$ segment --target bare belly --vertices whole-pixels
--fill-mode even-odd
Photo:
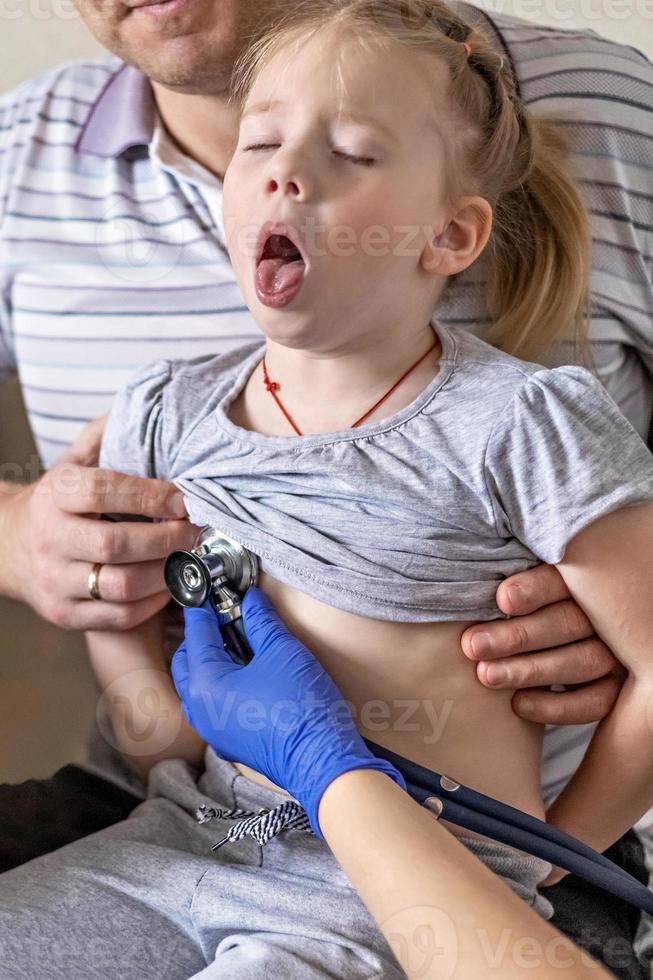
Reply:
[[[544,818],[540,778],[543,726],[520,719],[511,709],[511,691],[488,690],[476,678],[476,666],[463,655],[459,639],[468,623],[456,622],[407,624],[372,620],[342,612],[262,574],[259,585],[275,603],[286,624],[313,652],[353,707],[354,719],[362,735],[414,761],[538,817]],[[247,766],[236,764],[243,774],[258,782],[279,789],[265,777]],[[452,832],[458,832],[456,826],[443,821]]]

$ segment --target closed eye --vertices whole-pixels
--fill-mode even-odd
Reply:
[[[354,164],[368,167],[373,166],[377,161],[373,158],[353,155],[341,150],[334,150],[333,154]],[[243,152],[274,149],[278,148],[279,144],[269,144],[261,143],[251,145],[244,148]]]
[[[253,150],[271,149],[276,148],[280,145],[278,144],[255,144],[244,148],[243,152],[247,152]]]
[[[376,162],[375,158],[356,156],[340,150],[333,150],[335,155],[354,163],[360,165],[368,167],[374,165]]]

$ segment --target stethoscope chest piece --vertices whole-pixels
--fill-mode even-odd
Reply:
[[[178,551],[171,554],[166,561],[164,573],[166,584],[176,602],[185,607],[200,607],[212,593],[218,592],[224,585],[242,595],[249,586],[256,583],[258,572],[258,563],[256,557],[236,541],[210,527],[204,527],[201,532],[192,551]]]
[[[178,551],[169,555],[165,564],[164,575],[167,586],[173,598],[179,605],[187,607],[200,607],[210,598],[225,620],[222,630],[228,652],[238,663],[247,663],[253,657],[243,630],[240,606],[241,598],[250,586],[256,584],[258,573],[258,564],[256,556],[230,537],[209,527],[204,527],[200,533],[192,551]]]

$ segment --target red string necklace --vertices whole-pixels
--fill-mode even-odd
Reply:
[[[439,342],[437,336],[431,347],[413,363],[373,406],[349,427],[354,428],[358,426],[376,410],[396,389],[408,376],[435,348]],[[266,388],[272,396],[283,414],[298,436],[302,436],[303,434],[281,401],[277,393],[281,386],[277,382],[270,380],[267,371],[265,355],[263,361],[263,380]]]

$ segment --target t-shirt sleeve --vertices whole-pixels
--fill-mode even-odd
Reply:
[[[158,361],[146,366],[116,395],[104,430],[99,459],[100,467],[136,476],[166,479],[170,464],[168,449],[164,438],[163,407],[164,393],[171,377],[171,363],[167,361]]]
[[[543,562],[554,565],[562,560],[567,544],[577,533],[600,517],[625,506],[653,500],[653,457],[640,437],[596,378],[584,368],[566,366],[534,372],[515,393],[494,424],[487,446],[485,461],[485,477],[499,535],[519,539]]]

